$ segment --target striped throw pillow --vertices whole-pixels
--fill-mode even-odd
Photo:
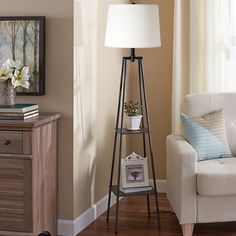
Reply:
[[[226,133],[225,128],[225,123],[224,118],[223,109],[219,110],[200,117],[192,118],[182,113],[180,115],[184,130],[184,135],[186,140],[193,146],[197,153],[198,157],[198,161],[219,158],[224,158],[231,157],[231,152],[228,145]]]

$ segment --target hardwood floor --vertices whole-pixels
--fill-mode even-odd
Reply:
[[[146,200],[146,196],[131,197],[127,197],[121,200],[120,204],[119,233],[116,235],[123,236],[168,236],[178,236],[182,235],[180,226],[176,217],[174,213],[172,213],[165,194],[159,194],[159,200],[161,215],[161,230],[159,231],[157,226],[157,222],[154,205],[154,200],[155,199],[151,198],[151,218],[149,219],[147,215]],[[114,236],[114,223],[115,219],[114,217],[115,209],[114,206],[111,210],[110,219],[108,223],[106,221],[106,214],[104,214],[80,233],[77,235],[82,236]],[[196,224],[194,231],[194,236],[203,236],[207,235],[218,236],[236,236],[236,222],[231,222],[227,223],[201,224]]]

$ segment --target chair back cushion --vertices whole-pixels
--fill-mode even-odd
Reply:
[[[225,121],[226,131],[227,137],[230,149],[233,156],[236,156],[236,93],[206,93],[202,94],[192,94],[185,97],[182,104],[181,111],[185,114],[190,117],[199,117],[223,108]]]
[[[189,143],[193,146],[196,151],[198,155],[198,161],[219,158],[224,158],[231,157],[231,152],[228,145],[225,128],[225,122],[224,118],[223,109],[198,117],[190,117],[182,113],[181,114],[181,118],[184,130],[184,136]]]

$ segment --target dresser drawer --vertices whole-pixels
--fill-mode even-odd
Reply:
[[[0,153],[11,154],[22,154],[23,152],[23,132],[19,131],[0,131]]]
[[[0,131],[0,154],[32,154],[32,137],[31,132],[23,131]]]

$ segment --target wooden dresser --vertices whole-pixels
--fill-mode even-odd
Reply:
[[[36,236],[43,231],[48,231],[54,236],[57,234],[57,122],[60,117],[60,114],[50,113],[45,113],[36,118],[29,119],[24,121],[0,120],[0,236]]]

